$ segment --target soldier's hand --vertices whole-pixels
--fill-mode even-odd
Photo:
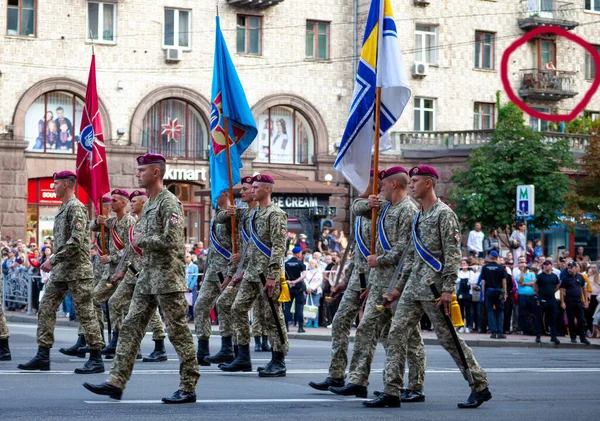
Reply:
[[[50,262],[50,260],[48,259],[42,264],[41,269],[41,270],[45,272],[49,272],[52,270],[53,266]]]
[[[108,255],[104,255],[100,257],[100,260],[102,264],[108,264],[110,262],[109,257]]]
[[[369,268],[376,268],[377,266],[377,260],[378,256],[376,255],[369,255],[367,258],[367,263]]]
[[[133,236],[133,245],[137,246],[137,244],[139,240],[142,235],[142,233],[138,233]]]
[[[370,195],[368,199],[368,204],[371,209],[379,207],[381,202],[378,195]]]
[[[226,276],[223,283],[221,286],[221,292],[223,292],[231,282],[232,280],[233,279],[229,276]]]
[[[101,225],[105,224],[107,217],[103,215],[98,215],[96,218],[96,223]]]
[[[121,271],[117,273],[115,273],[112,277],[112,282],[115,283],[116,283],[122,280],[125,276],[125,272]]]
[[[237,206],[233,205],[228,205],[227,210],[227,214],[233,216],[236,214]]]
[[[238,274],[240,275],[235,275],[232,279],[230,283],[231,285],[235,287],[242,279],[242,274]]]
[[[241,259],[241,253],[236,253],[231,255],[231,262],[237,265],[240,263]]]
[[[266,282],[264,289],[269,297],[271,297],[272,296],[276,285],[275,280],[271,279],[267,279]]]
[[[438,307],[442,309],[446,315],[450,315],[450,307],[452,300],[452,293],[448,292],[443,292],[441,295],[440,299],[437,304]]]
[[[388,309],[396,300],[398,300],[401,294],[399,290],[395,288],[393,288],[390,292],[383,295],[383,297],[386,301],[385,305]]]
[[[360,298],[361,301],[366,300],[368,297],[369,293],[369,289],[366,289],[365,291],[361,293]]]

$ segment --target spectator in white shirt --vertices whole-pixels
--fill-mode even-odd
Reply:
[[[482,231],[482,227],[480,222],[475,222],[475,229],[470,232],[468,238],[467,247],[470,254],[478,258],[484,258],[483,250],[483,246],[484,234]]]
[[[323,277],[322,273],[318,267],[320,262],[312,258],[309,263],[306,275],[305,281],[307,285],[307,294],[308,296],[307,303],[318,307],[322,293],[322,289]],[[319,314],[316,318],[307,320],[306,327],[312,327],[317,328],[318,326]]]

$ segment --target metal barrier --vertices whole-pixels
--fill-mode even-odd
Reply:
[[[18,270],[16,271],[11,271],[5,278],[2,274],[2,309],[6,310],[5,303],[8,302],[27,305],[27,315],[34,315],[32,304],[33,298],[33,282],[37,282],[40,276],[34,276],[26,270]]]

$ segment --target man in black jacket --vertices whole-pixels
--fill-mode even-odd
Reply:
[[[566,310],[568,321],[570,338],[572,343],[576,343],[576,336],[579,336],[581,343],[589,345],[590,343],[585,336],[585,320],[583,312],[583,305],[582,296],[585,286],[585,280],[578,272],[578,266],[576,262],[570,261],[567,266],[567,274],[562,278],[560,286],[561,308]],[[575,326],[575,319],[577,319],[577,326]]]
[[[504,267],[498,264],[498,251],[492,250],[489,255],[490,262],[483,267],[481,272],[482,286],[482,293],[485,298],[486,307],[488,315],[488,323],[492,334],[491,339],[503,339],[507,337],[503,334],[504,320],[504,303],[507,298],[506,271]]]
[[[293,256],[285,264],[285,275],[290,288],[290,302],[285,303],[284,308],[286,327],[289,331],[288,325],[292,320],[291,308],[294,301],[295,305],[295,319],[298,325],[298,333],[305,333],[303,325],[304,322],[303,309],[305,302],[306,285],[304,281],[306,277],[306,267],[302,260],[301,251],[301,247],[297,246],[292,249]]]
[[[557,337],[556,324],[557,320],[558,308],[555,296],[556,291],[558,291],[560,282],[557,275],[552,270],[552,261],[546,259],[542,265],[542,272],[538,273],[536,278],[535,291],[538,298],[539,308],[539,313],[538,322],[540,325],[538,332],[543,329],[543,315],[546,314],[546,323],[550,329],[552,342],[558,345],[560,342]],[[540,334],[536,338],[536,342],[541,342]]]

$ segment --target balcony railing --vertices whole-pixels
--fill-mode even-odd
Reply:
[[[230,5],[235,6],[250,8],[264,9],[276,5],[284,0],[226,0]]]
[[[575,78],[576,72],[546,69],[530,68],[532,69],[521,69],[521,85],[519,89],[519,95],[523,98],[546,101],[557,101],[562,99],[574,97],[578,94],[575,90]]]
[[[462,150],[464,154],[468,154],[468,150],[474,148],[482,146],[489,142],[494,131],[492,128],[488,130],[448,131],[422,132],[392,132],[390,138],[392,148],[384,153],[388,155],[404,155],[404,152],[411,151],[439,151],[440,155],[447,154],[451,151],[458,152]],[[552,143],[562,139],[568,139],[572,153],[584,153],[588,143],[589,135],[582,135],[553,132],[543,132],[543,143]]]
[[[580,6],[571,2],[552,0],[521,0],[521,16],[518,20],[519,27],[523,30],[528,31],[540,26],[557,26],[570,31],[579,25],[576,19],[576,11],[580,9]]]

